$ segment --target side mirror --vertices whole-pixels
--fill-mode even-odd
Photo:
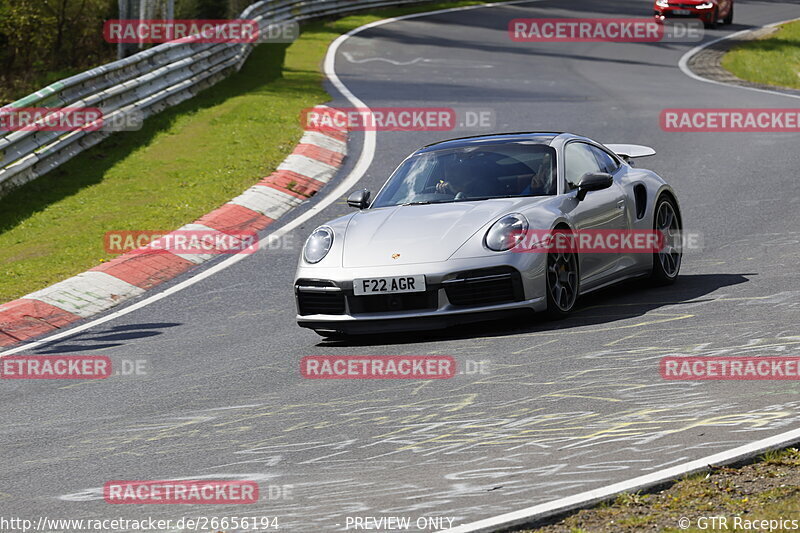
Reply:
[[[348,206],[353,207],[360,209],[365,209],[370,205],[369,200],[371,193],[368,189],[364,189],[362,190],[353,192],[348,198],[347,201]]]
[[[578,201],[583,201],[588,192],[600,190],[608,188],[613,184],[613,178],[610,174],[597,172],[599,173],[587,173],[582,176],[578,185],[578,190],[577,197]]]

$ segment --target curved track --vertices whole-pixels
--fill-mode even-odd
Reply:
[[[367,338],[355,345],[322,342],[314,333],[296,328],[291,283],[298,249],[261,252],[164,299],[27,353],[105,354],[115,360],[146,360],[147,374],[76,383],[8,381],[3,384],[0,516],[79,518],[271,515],[292,531],[341,531],[346,516],[450,516],[460,524],[627,479],[797,427],[800,386],[790,382],[668,382],[661,379],[657,364],[664,355],[797,355],[800,344],[800,292],[797,273],[800,200],[796,171],[800,164],[796,134],[681,134],[661,132],[657,118],[664,107],[793,107],[790,98],[701,83],[682,74],[676,64],[692,44],[512,43],[505,29],[511,17],[649,16],[649,2],[633,5],[623,0],[542,1],[420,17],[368,29],[340,44],[335,67],[343,84],[368,106],[457,106],[495,109],[497,131],[567,130],[608,142],[638,142],[656,147],[660,154],[641,163],[669,179],[680,195],[686,228],[703,234],[704,249],[686,255],[681,280],[672,288],[650,289],[628,284],[582,300],[580,311],[564,322],[516,321],[424,334]],[[111,506],[103,502],[100,487],[111,479],[172,479],[196,476],[257,479],[264,485],[292,484],[293,498],[240,507]],[[431,382],[307,381],[299,376],[300,357],[323,354],[447,354],[465,362],[487,360],[489,373]],[[378,133],[376,156],[360,184],[375,190],[399,161],[418,146],[452,135],[429,133]],[[709,32],[709,38],[795,16],[798,4],[737,0],[737,25]],[[348,211],[339,200],[286,234],[298,245],[317,224]],[[340,179],[352,170],[363,139],[356,135]],[[337,97],[333,106],[352,105]]]

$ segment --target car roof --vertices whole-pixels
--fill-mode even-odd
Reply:
[[[500,133],[459,138],[437,142],[425,146],[415,153],[422,153],[436,151],[444,149],[448,149],[466,147],[478,145],[486,145],[526,141],[534,141],[538,143],[549,145],[552,140],[556,137],[563,134],[562,132],[515,132],[513,133]]]

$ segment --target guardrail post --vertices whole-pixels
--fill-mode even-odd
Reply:
[[[148,0],[139,0],[139,20],[141,24],[144,20],[148,18]],[[140,37],[138,47],[139,52],[144,49],[144,40]]]
[[[139,2],[132,0],[118,0],[119,12],[119,20],[128,20],[141,19],[145,17],[146,10],[142,9]],[[141,44],[137,47],[136,43],[117,43],[117,53],[118,59],[123,59],[132,55],[141,48]],[[146,0],[139,0],[143,2]]]

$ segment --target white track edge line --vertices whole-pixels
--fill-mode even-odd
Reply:
[[[164,290],[127,307],[81,325],[60,331],[43,339],[19,346],[0,352],[0,357],[38,348],[43,345],[75,334],[116,319],[165,298],[197,283],[239,262],[251,254],[238,254],[230,257],[199,273]],[[307,211],[285,225],[262,238],[259,242],[259,249],[267,249],[263,246],[273,242],[305,222],[333,203],[360,180],[371,165],[375,152],[377,135],[375,131],[365,131],[363,147],[357,163],[348,175],[320,201]],[[499,2],[417,13],[379,20],[354,29],[336,38],[327,51],[323,65],[323,72],[336,89],[355,107],[363,109],[364,113],[371,114],[371,109],[351,92],[339,78],[335,69],[336,54],[340,46],[349,38],[371,28],[399,21],[452,12],[498,6],[499,5],[535,2],[541,0],[515,0],[508,2]]]
[[[730,39],[756,30],[778,26],[783,24],[800,20],[800,18],[795,18],[763,25],[759,28],[742,30],[729,35],[723,36],[695,47],[684,54],[679,61],[678,66],[683,73],[689,77],[698,81],[734,88],[742,89],[769,94],[793,98],[800,98],[800,95],[787,94],[779,91],[738,85],[734,85],[702,77],[696,74],[689,69],[688,64],[692,57],[703,50],[721,41]]]
[[[587,505],[605,500],[619,493],[638,490],[674,480],[682,476],[707,469],[711,465],[722,465],[750,458],[767,450],[781,448],[800,440],[800,429],[796,429],[734,448],[652,473],[602,487],[517,511],[478,521],[446,530],[440,533],[471,533],[492,531],[497,528],[521,525],[534,520],[573,510]]]

